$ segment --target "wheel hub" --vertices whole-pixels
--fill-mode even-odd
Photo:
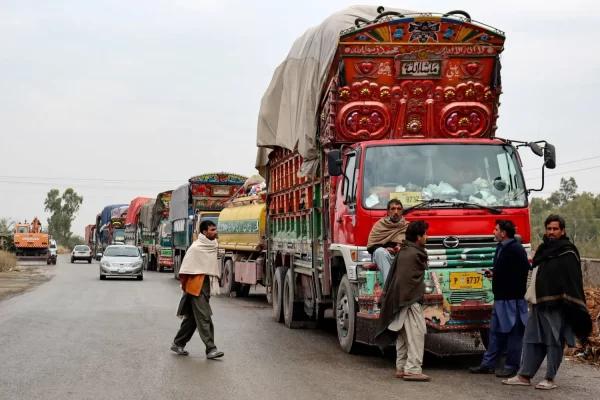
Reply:
[[[349,319],[349,313],[348,298],[346,293],[343,294],[337,304],[337,320],[340,333],[345,337],[348,333]]]

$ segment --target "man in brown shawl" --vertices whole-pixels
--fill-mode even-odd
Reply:
[[[545,357],[547,362],[545,378],[536,385],[536,389],[548,390],[556,388],[555,377],[563,357],[564,346],[575,347],[575,337],[583,344],[587,342],[592,329],[592,322],[586,304],[579,251],[565,234],[565,221],[560,215],[550,215],[545,221],[545,234],[543,244],[539,246],[534,256],[532,265],[537,270],[531,284],[536,291],[532,296],[526,295],[532,303],[525,329],[521,366],[517,376],[503,381],[504,384],[529,386]]]
[[[383,282],[385,282],[393,260],[395,255],[399,251],[399,246],[405,238],[405,234],[408,224],[402,215],[403,209],[401,201],[397,199],[392,199],[388,202],[387,209],[387,215],[377,222],[373,227],[370,233],[367,245],[367,251],[373,255],[373,260],[382,273]]]
[[[410,222],[406,231],[406,238],[397,254],[387,279],[380,299],[381,307],[375,339],[378,346],[382,349],[386,347],[396,339],[397,358],[396,363],[396,377],[411,381],[428,381],[430,378],[422,373],[422,367],[426,326],[422,306],[422,302],[425,291],[424,275],[428,265],[428,258],[425,248],[427,237],[428,224],[421,220]]]

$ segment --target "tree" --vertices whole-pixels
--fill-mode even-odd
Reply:
[[[564,206],[576,196],[578,187],[574,178],[570,177],[568,180],[561,178],[559,190],[552,193],[548,200],[549,203],[556,207]]]
[[[14,233],[14,229],[15,223],[12,219],[4,217],[3,217],[1,218],[0,219],[0,234],[10,234]]]
[[[50,190],[44,203],[46,211],[51,213],[50,217],[47,221],[47,227],[49,232],[58,243],[64,246],[68,245],[72,235],[71,226],[76,216],[83,201],[83,197],[78,195],[72,188],[67,188],[61,196],[59,190],[55,189]]]

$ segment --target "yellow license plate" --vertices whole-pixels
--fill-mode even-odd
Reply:
[[[461,273],[450,273],[450,290],[469,289],[481,289],[483,286],[483,277],[481,274],[474,272],[465,272]]]

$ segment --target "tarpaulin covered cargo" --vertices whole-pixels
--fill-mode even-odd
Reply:
[[[113,209],[120,208],[128,206],[128,204],[116,204],[114,205],[110,205],[105,207],[102,212],[101,215],[101,225],[102,227],[111,221],[111,213]]]
[[[179,187],[172,192],[169,214],[169,223],[177,220],[186,219],[189,217],[189,209],[190,187],[189,183],[185,183],[185,184]]]
[[[156,229],[162,220],[167,219],[170,211],[170,206],[173,190],[162,192],[157,195],[152,211],[151,229]]]
[[[147,230],[152,230],[152,222],[153,210],[156,200],[152,199],[141,206],[139,216],[139,221]]]
[[[255,167],[262,172],[268,161],[269,148],[277,146],[293,151],[297,148],[299,153],[303,158],[303,164],[299,171],[298,176],[312,176],[316,173],[317,163],[317,116],[323,91],[327,82],[328,74],[336,53],[341,31],[353,27],[357,18],[363,18],[369,21],[374,20],[380,13],[375,6],[352,6],[330,16],[319,25],[310,29],[295,41],[287,57],[275,70],[271,82],[262,99],[259,114],[257,133],[258,152]],[[414,14],[414,11],[386,8],[385,12],[392,11],[404,14]]]
[[[137,224],[138,220],[139,213],[143,205],[153,199],[142,197],[138,197],[133,199],[130,204],[128,209],[126,218],[125,223],[126,225],[133,224],[133,225]]]

